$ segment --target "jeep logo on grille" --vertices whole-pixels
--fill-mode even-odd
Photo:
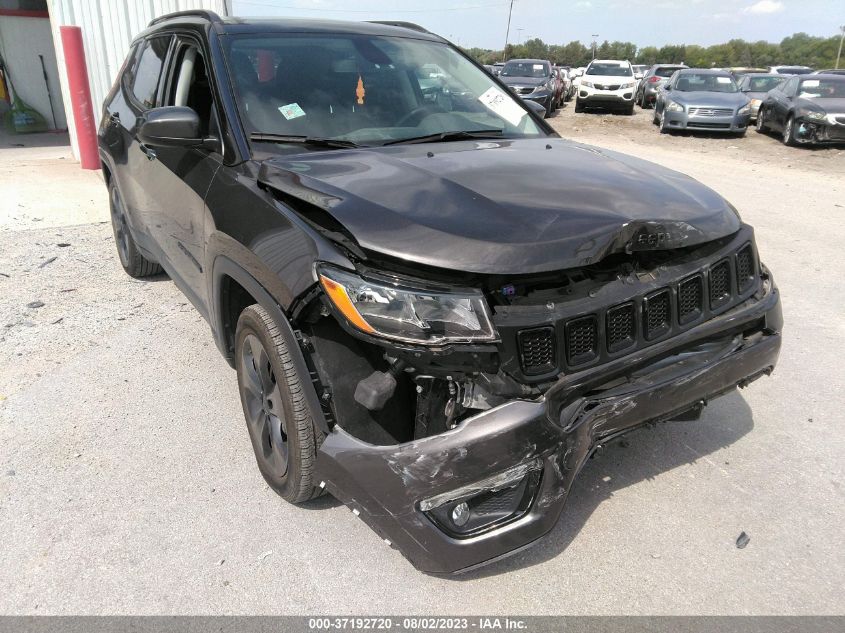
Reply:
[[[641,234],[637,238],[637,243],[639,247],[654,248],[662,246],[671,238],[668,232],[657,232],[659,233]]]

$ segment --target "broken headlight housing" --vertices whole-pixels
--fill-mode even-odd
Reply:
[[[433,345],[448,343],[491,342],[498,340],[487,304],[481,292],[472,290],[459,291],[422,289],[398,280],[379,277],[365,278],[355,273],[323,265],[318,268],[320,283],[332,304],[351,325],[368,334],[410,343]]]

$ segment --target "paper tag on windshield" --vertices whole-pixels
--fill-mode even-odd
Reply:
[[[518,125],[526,113],[523,109],[508,96],[496,87],[492,86],[478,98],[483,105],[514,126]]]
[[[818,88],[820,83],[819,80],[804,80],[802,84],[801,83],[802,88]]]
[[[544,66],[541,64],[533,64],[533,69],[536,70],[543,70]]]
[[[287,120],[298,118],[306,115],[303,109],[296,103],[292,103],[287,105],[281,106],[278,109]]]
[[[716,78],[718,83],[725,84],[730,84],[731,82],[731,78],[727,77],[722,77],[720,76]]]

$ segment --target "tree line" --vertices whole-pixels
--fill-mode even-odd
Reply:
[[[839,42],[839,36],[825,37],[811,36],[805,33],[796,33],[777,43],[763,41],[749,42],[739,39],[707,47],[683,44],[658,47],[650,46],[639,48],[632,42],[605,41],[596,46],[596,57],[603,59],[626,59],[638,64],[673,63],[684,63],[692,67],[763,67],[775,65],[803,65],[815,68],[834,68]],[[485,65],[511,58],[548,59],[556,64],[576,67],[585,66],[593,57],[592,47],[574,40],[566,44],[548,44],[535,37],[521,44],[508,44],[504,56],[501,50],[474,48],[467,49],[467,53]]]

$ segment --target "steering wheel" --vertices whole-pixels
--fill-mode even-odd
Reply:
[[[414,109],[400,119],[395,125],[397,127],[413,126],[418,125],[424,117],[424,115],[437,113],[438,112],[443,112],[443,110],[434,105],[426,104],[427,105],[420,106]]]

